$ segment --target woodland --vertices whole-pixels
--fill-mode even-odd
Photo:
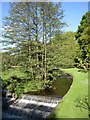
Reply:
[[[72,68],[79,68],[83,70],[84,71],[88,71],[90,66],[90,43],[89,45],[90,39],[90,12],[88,12],[83,15],[77,30],[76,32],[70,31],[64,32],[63,29],[68,24],[63,21],[64,15],[64,11],[62,10],[61,3],[55,3],[51,2],[45,3],[42,2],[38,3],[32,3],[34,2],[28,3],[13,3],[15,2],[11,3],[10,4],[9,16],[6,16],[3,20],[3,30],[2,35],[3,39],[1,42],[3,45],[2,51],[0,53],[2,56],[2,75],[1,77],[3,85],[2,84],[2,89],[5,89],[15,93],[15,97],[19,97],[22,94],[27,92],[38,91],[46,89],[51,89],[53,81],[57,78],[54,77],[59,74],[59,70],[61,69]],[[58,69],[58,72],[54,71]]]

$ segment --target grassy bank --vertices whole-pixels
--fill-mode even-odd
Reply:
[[[53,114],[50,115],[50,118],[88,118],[88,111],[87,102],[88,100],[86,96],[88,95],[88,72],[83,72],[83,71],[76,68],[72,68],[70,69],[61,69],[64,71],[72,75],[73,77],[73,83],[70,89],[66,95],[64,97],[61,103],[59,103],[55,110]]]

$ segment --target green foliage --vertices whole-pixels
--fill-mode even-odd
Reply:
[[[48,88],[49,89],[53,88],[52,87],[52,85],[53,81],[51,80],[46,80],[45,82],[44,80],[43,88],[46,89]]]
[[[36,56],[37,54],[35,50],[35,45],[34,41],[32,42],[31,47],[32,51],[31,56],[33,58],[32,63],[32,68],[30,68],[30,65],[26,57],[25,59],[24,56],[19,56],[19,57],[17,60],[17,62],[13,61],[10,62],[12,62],[12,67],[11,65],[9,69],[9,67],[7,67],[6,71],[4,71],[2,75],[3,82],[4,84],[2,85],[8,89],[8,90],[13,91],[17,94],[18,97],[20,89],[22,94],[22,92],[36,91],[42,89],[40,90],[47,88],[51,88],[51,86],[54,79],[55,81],[55,75],[56,77],[59,73],[58,71],[54,72],[53,70],[54,68],[63,67],[63,68],[68,67],[73,67],[75,63],[74,64],[74,60],[76,55],[76,49],[78,49],[78,46],[74,39],[75,33],[71,32],[66,32],[68,33],[64,33],[61,35],[57,35],[53,38],[51,40],[49,44],[49,41],[46,45],[47,54],[46,55],[46,71],[45,68],[45,63],[44,59],[42,62],[42,54],[45,59],[45,56],[43,52],[42,53],[43,48],[44,45],[41,43],[39,43],[39,47],[40,51],[38,51],[39,59],[38,63],[39,67],[36,66]],[[22,55],[24,51],[27,51],[27,45],[26,45],[21,48]],[[18,57],[18,54],[16,55],[11,55],[11,56],[13,60],[17,57]],[[28,56],[28,52],[26,52],[26,56]],[[21,83],[23,83],[23,90],[22,87],[20,86],[22,86]],[[45,78],[45,71],[46,73],[46,81]],[[3,58],[5,59],[6,62],[7,60],[7,58]],[[21,57],[23,57],[23,59],[20,58]],[[16,90],[14,89],[16,86]],[[17,90],[19,87],[19,91]],[[7,55],[9,54],[4,53]],[[5,65],[8,66],[8,64]],[[13,66],[13,65],[17,65],[15,66]],[[17,82],[17,83],[15,82],[16,80]],[[21,84],[20,85],[16,85],[19,84]],[[42,63],[43,61],[43,65]]]
[[[84,96],[76,100],[76,107],[80,108],[80,110],[83,110],[84,109],[88,111],[88,117],[90,117],[90,105],[88,96]]]
[[[76,49],[78,49],[78,45],[76,41],[75,40],[75,33],[73,32],[68,32],[64,33],[60,35],[54,36],[56,37],[52,39],[52,43],[50,48],[49,46],[48,48],[50,51],[51,60],[53,64],[54,65],[56,65],[53,67],[64,67],[62,68],[70,67],[74,67],[75,63],[74,58],[75,60],[76,54],[77,54]]]
[[[24,92],[24,87],[23,83],[17,83],[16,87],[14,89],[15,97],[17,98],[21,96]]]
[[[53,81],[58,74],[59,73],[54,74],[53,70],[54,68],[63,67],[73,67],[75,63],[74,62],[75,57],[76,53],[75,51],[76,47],[78,48],[77,44],[74,39],[75,33],[71,32],[67,32],[62,34],[59,34],[62,32],[61,27],[62,29],[65,24],[64,22],[63,24],[63,11],[61,8],[60,3],[51,3],[53,2],[45,3],[37,3],[33,4],[32,2],[30,3],[10,3],[10,14],[9,16],[5,18],[4,23],[5,27],[3,33],[4,41],[2,41],[6,46],[4,47],[8,50],[5,52],[3,52],[3,74],[2,78],[3,78],[4,87],[8,89],[8,90],[15,91],[16,95],[18,96],[20,92],[25,92],[43,89],[48,88],[46,87],[50,88]],[[10,44],[13,47],[9,47]]]
[[[43,89],[43,81],[37,80],[32,81],[34,80],[30,81],[24,84],[24,92],[27,93],[25,92],[30,92],[39,91]]]
[[[27,78],[27,73],[24,73],[24,71],[22,72],[20,68],[16,68],[14,69],[8,69],[8,71],[6,71],[2,72],[2,77],[3,79],[7,79],[7,80],[11,78],[11,76],[17,76],[15,77],[25,78],[23,79]]]
[[[90,39],[90,12],[87,12],[86,14],[82,16],[82,19],[79,26],[78,25],[78,29],[77,32],[75,36],[76,36],[76,40],[78,41],[80,52],[81,50],[81,56],[77,56],[76,61],[77,62],[80,67],[81,65],[81,68],[88,69],[89,69],[90,65],[89,58],[90,60],[90,43],[89,45]],[[78,62],[78,59],[82,59],[80,60]]]
[[[64,25],[63,20],[62,22],[63,16],[63,11],[61,8],[61,7],[60,3],[51,3],[53,2],[45,3],[37,3],[33,4],[32,2],[30,3],[10,3],[10,12],[9,10],[10,15],[4,19],[4,23],[5,27],[3,33],[4,40],[1,42],[3,42],[5,46],[6,44],[5,49],[9,50],[5,53],[3,53],[4,57],[3,62],[3,70],[7,70],[13,66],[20,66],[23,71],[28,71],[29,78],[34,79],[46,79],[46,75],[48,72],[46,73],[46,67],[47,57],[45,51],[46,53],[46,46],[47,42],[51,42],[51,37],[55,36],[56,32],[60,33],[61,29]],[[15,47],[8,47],[8,45],[12,45]],[[43,78],[41,77],[44,76]],[[43,73],[44,71],[44,75]]]
[[[15,68],[17,69],[12,70],[14,69],[9,69],[8,71],[4,71],[2,74],[3,89],[6,89],[10,91],[15,93],[15,97],[21,97],[19,96],[23,93],[30,92],[39,91],[45,89],[47,87],[51,86],[52,81],[50,82],[49,80],[43,81],[45,80],[41,80],[40,76],[38,74],[35,79],[37,80],[30,79],[32,78],[29,79],[28,75],[28,71],[23,72],[19,70],[21,69],[19,68]]]
[[[79,107],[81,109],[86,109],[90,111],[89,109],[90,107],[88,99],[88,96],[85,96],[76,100],[76,107]]]

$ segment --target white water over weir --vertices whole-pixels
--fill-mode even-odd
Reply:
[[[4,111],[3,114],[3,120],[42,120],[46,118],[51,112],[53,112],[54,109],[57,105],[59,101],[60,103],[61,97],[52,97],[33,95],[23,95],[21,99],[16,100],[13,104],[11,104],[7,111]]]

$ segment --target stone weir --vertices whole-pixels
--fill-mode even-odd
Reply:
[[[54,108],[56,107],[58,103],[61,99],[61,97],[52,97],[48,96],[50,97],[45,96],[29,95],[23,95],[21,99],[16,100],[14,103],[9,106],[7,110],[4,110],[2,115],[3,117],[3,119],[1,120],[42,120],[46,118],[52,111],[53,113]]]

